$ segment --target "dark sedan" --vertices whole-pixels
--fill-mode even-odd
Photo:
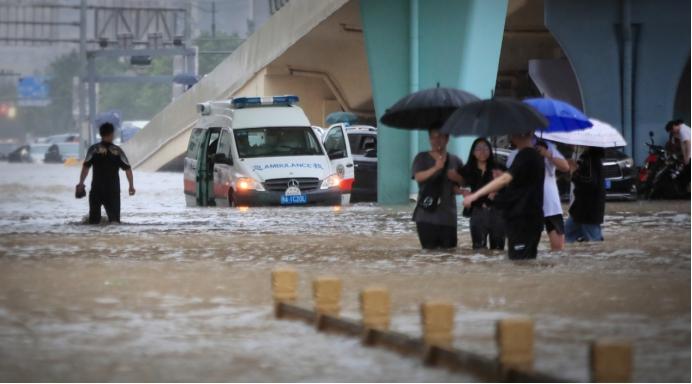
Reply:
[[[626,200],[633,201],[637,199],[636,176],[636,171],[633,160],[619,149],[613,148],[605,149],[605,156],[603,160],[603,170],[605,178],[606,196],[606,200]],[[568,201],[570,193],[570,179],[568,173],[558,172],[557,177],[558,188],[563,201]],[[507,158],[511,150],[509,149],[499,148],[494,150],[496,158],[501,164],[506,164]],[[564,151],[563,154],[568,155]]]

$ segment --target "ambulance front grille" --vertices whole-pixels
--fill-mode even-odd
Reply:
[[[319,178],[281,178],[279,179],[269,179],[264,182],[264,188],[268,191],[277,191],[281,192],[285,191],[288,187],[290,182],[294,180],[298,182],[298,188],[302,191],[307,191],[314,190],[319,188]]]

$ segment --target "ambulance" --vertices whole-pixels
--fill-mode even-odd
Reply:
[[[184,192],[188,206],[234,206],[238,207],[261,206],[341,205],[349,203],[354,176],[354,166],[349,142],[345,129],[341,126],[331,128],[321,137],[316,134],[303,110],[298,105],[298,96],[287,95],[268,97],[239,97],[228,100],[210,101],[196,105],[200,116],[192,129],[184,161]]]

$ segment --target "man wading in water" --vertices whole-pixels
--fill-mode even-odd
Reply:
[[[78,197],[84,196],[85,190],[84,182],[89,172],[89,168],[93,165],[93,171],[91,187],[89,195],[89,224],[99,224],[101,220],[101,205],[105,207],[109,222],[120,222],[120,184],[118,172],[120,168],[125,171],[129,184],[129,195],[135,195],[132,170],[126,156],[121,148],[112,143],[114,136],[114,128],[112,124],[106,123],[100,126],[99,131],[102,139],[100,143],[93,145],[88,149],[81,172],[79,183],[76,187],[76,193]]]

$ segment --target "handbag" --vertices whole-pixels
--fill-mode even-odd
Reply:
[[[432,212],[436,211],[441,202],[443,185],[445,178],[445,171],[447,170],[449,163],[449,155],[448,155],[442,171],[438,175],[422,184],[419,190],[417,205],[428,212]]]

